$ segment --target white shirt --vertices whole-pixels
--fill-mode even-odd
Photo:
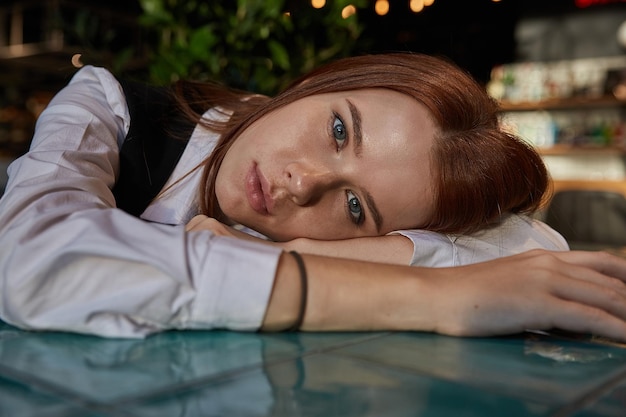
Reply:
[[[563,237],[544,223],[526,216],[514,215],[508,215],[495,227],[489,228],[470,235],[447,235],[421,230],[407,230],[395,232],[391,234],[401,234],[411,239],[414,245],[413,255],[411,265],[418,266],[439,267],[464,265],[486,261],[515,254],[534,249],[541,248],[557,251],[569,250],[568,245]]]
[[[57,94],[39,118],[30,151],[11,165],[6,192],[0,203],[0,317],[7,322],[26,329],[62,330],[116,337],[140,337],[163,330],[187,328],[253,330],[260,328],[271,292],[280,250],[269,245],[216,236],[208,231],[185,233],[183,224],[197,213],[197,193],[201,170],[195,171],[150,205],[139,219],[118,209],[111,191],[119,172],[119,151],[129,127],[130,118],[122,87],[107,70],[88,66],[78,71],[67,87]],[[455,237],[420,231],[399,231],[414,242],[415,249],[412,264],[444,266],[475,262],[539,247],[567,249],[563,239],[546,226],[529,219],[513,216],[498,228],[469,237]],[[166,187],[198,165],[213,148],[216,136],[197,127]]]

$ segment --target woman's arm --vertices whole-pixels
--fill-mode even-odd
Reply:
[[[137,337],[172,328],[226,328],[253,331],[260,326],[272,287],[280,249],[217,236],[207,231],[191,234],[185,233],[184,228],[148,223],[117,209],[111,190],[118,174],[119,148],[126,135],[130,121],[125,99],[118,82],[104,69],[85,67],[79,71],[66,88],[59,92],[39,118],[30,151],[10,166],[8,186],[0,204],[0,319],[27,329],[62,330],[120,337]]]
[[[378,264],[304,255],[308,276],[308,301],[302,329],[308,331],[331,330],[420,330],[458,336],[484,336],[517,333],[528,329],[539,330],[559,329],[594,334],[626,342],[626,260],[598,252],[552,252],[536,250],[515,256],[462,267],[432,269]],[[294,260],[286,254],[281,257],[273,291],[263,325],[264,330],[279,330],[287,328],[296,320],[301,290],[299,274]]]
[[[499,225],[468,235],[447,235],[424,230],[406,230],[383,236],[358,238],[343,240],[325,241],[300,238],[285,242],[269,242],[234,229],[204,215],[197,215],[186,226],[187,231],[210,230],[219,235],[263,242],[287,250],[294,250],[302,253],[392,264],[435,267],[459,266],[486,261],[528,251],[534,249],[544,249],[560,251],[569,249],[565,239],[545,224],[526,216],[510,215],[503,219]]]
[[[327,256],[374,262],[408,265],[412,259],[414,245],[410,239],[401,235],[393,235],[357,238],[344,240],[326,241],[299,238],[286,242],[272,242],[255,237],[223,224],[216,220],[205,215],[196,215],[186,226],[187,231],[209,230],[220,236],[227,236],[252,241],[260,242],[280,248],[287,251],[295,251],[314,255]]]
[[[410,267],[308,255],[304,255],[308,276],[306,309],[301,329],[309,331],[348,330],[408,330],[429,331],[458,336],[483,336],[509,334],[530,330],[549,330],[554,328],[603,336],[626,342],[626,260],[601,252],[579,252],[533,250],[521,254],[459,267],[437,268]],[[291,256],[284,254],[280,260],[274,287],[263,325],[263,330],[274,331],[289,328],[297,319],[302,289],[297,265]],[[219,234],[250,238],[212,219],[199,217],[190,223],[189,228],[211,228]],[[378,238],[373,238],[372,245],[379,245]]]

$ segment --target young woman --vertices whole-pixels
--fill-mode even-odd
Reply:
[[[193,229],[215,226],[214,232],[232,234],[215,220],[230,224],[243,224],[270,237],[274,241],[289,241],[280,247],[325,255],[338,255],[358,259],[428,266],[450,266],[490,259],[538,247],[553,249],[566,249],[563,239],[539,222],[509,214],[534,211],[540,203],[548,184],[546,170],[538,154],[524,142],[499,129],[496,105],[473,79],[449,63],[427,56],[408,54],[391,54],[343,59],[310,73],[274,99],[227,91],[220,86],[188,83],[178,84],[178,106],[190,121],[186,133],[199,122],[220,138],[216,149],[204,145],[210,140],[200,135],[191,135],[191,140],[199,142],[195,161],[183,156],[166,191],[156,203],[148,206],[163,184],[153,187],[154,191],[143,199],[145,204],[131,207],[133,213],[151,221],[175,224],[186,223],[199,206],[207,221],[194,220]],[[119,207],[138,202],[137,191],[150,189],[147,181],[124,186],[126,178],[140,178],[146,167],[142,156],[122,166],[121,179],[114,190]],[[195,198],[201,188],[200,203],[179,204],[173,197],[173,206],[190,210],[184,216],[165,217],[155,209],[177,193]],[[172,186],[181,176],[197,167],[210,154],[205,170],[197,170],[189,188]],[[229,118],[202,117],[207,108],[233,113]],[[390,234],[384,238],[351,240],[345,244],[337,239]],[[170,117],[163,122],[169,127],[175,123]],[[425,230],[451,234],[455,236],[429,233]],[[160,135],[143,132],[138,137]],[[479,235],[467,233],[483,230]]]
[[[64,330],[119,337],[137,337],[172,328],[226,328],[238,330],[361,330],[394,329],[431,331],[459,335],[490,335],[556,327],[626,340],[626,261],[603,254],[536,251],[482,263],[450,268],[420,268],[284,252],[279,245],[306,245],[327,254],[354,255],[350,250],[327,253],[338,248],[357,247],[362,258],[398,263],[415,262],[422,250],[438,266],[474,262],[535,247],[564,248],[562,239],[542,225],[516,214],[536,208],[548,184],[544,166],[532,150],[498,129],[494,105],[476,84],[456,68],[432,57],[396,54],[347,59],[315,72],[273,99],[239,94],[212,87],[180,86],[178,108],[171,107],[168,92],[121,84],[105,69],[84,67],[40,116],[30,152],[11,165],[9,184],[0,205],[0,316],[8,322],[29,329]],[[239,224],[281,243],[275,245],[222,236]],[[205,114],[197,126],[180,116],[178,109]],[[196,217],[186,233],[183,225],[200,213],[213,218]],[[414,227],[432,231],[409,232]],[[179,134],[189,141],[171,139]]]

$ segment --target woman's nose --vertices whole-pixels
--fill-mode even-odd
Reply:
[[[288,165],[286,169],[286,174],[288,178],[288,183],[287,188],[292,199],[297,205],[305,205],[314,203],[317,200],[327,191],[337,184],[338,177],[333,171],[325,167],[317,166],[307,163],[295,162]]]

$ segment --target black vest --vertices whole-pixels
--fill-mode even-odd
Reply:
[[[186,119],[179,113],[172,97],[170,88],[151,86],[135,82],[121,81],[129,109],[131,121],[128,133],[120,151],[120,175],[113,189],[113,193],[118,207],[132,215],[139,216],[162,189],[180,159],[195,125],[192,121]]]

